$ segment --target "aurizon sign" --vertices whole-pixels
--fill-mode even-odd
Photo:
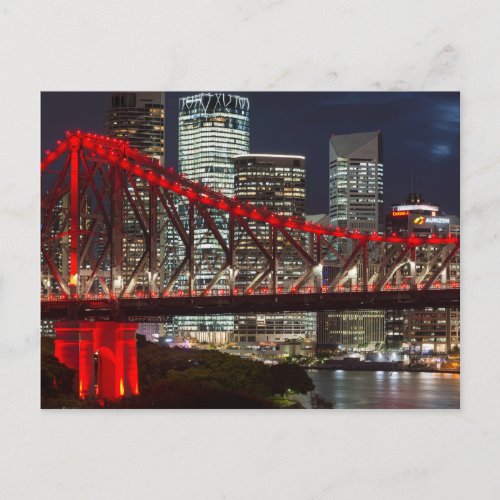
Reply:
[[[420,216],[413,219],[413,223],[418,225],[429,224],[448,224],[450,223],[450,219],[446,217],[426,217]]]

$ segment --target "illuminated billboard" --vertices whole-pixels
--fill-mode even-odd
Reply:
[[[450,218],[448,217],[438,217],[434,216],[430,217],[422,216],[418,216],[413,219],[413,224],[422,226],[427,225],[435,225],[450,224]]]

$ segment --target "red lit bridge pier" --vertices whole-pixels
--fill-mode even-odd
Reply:
[[[189,179],[143,155],[124,141],[78,131],[67,133],[53,151],[48,151],[41,163],[42,185],[47,189],[42,195],[41,218],[41,284],[42,318],[62,322],[57,325],[56,355],[63,363],[78,370],[82,396],[93,394],[95,385],[100,396],[113,398],[137,392],[137,371],[133,343],[135,322],[162,321],[164,317],[174,315],[363,309],[421,308],[431,306],[458,307],[460,293],[459,238],[452,234],[408,235],[365,233],[310,222],[300,217],[289,217],[224,195]]]
[[[137,363],[136,336],[137,324],[132,323],[69,321],[55,323],[54,328],[56,333],[55,346],[55,355],[61,363],[75,370],[78,375],[78,389],[80,397],[96,396],[106,399],[113,400],[125,396],[135,395],[139,392]]]

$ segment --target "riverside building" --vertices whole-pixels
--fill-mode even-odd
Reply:
[[[458,308],[428,307],[423,309],[391,310],[386,310],[386,343],[388,347],[396,347],[407,346],[414,352],[418,354],[437,353],[445,353],[456,347],[460,347],[460,314]],[[451,235],[460,236],[460,217],[443,213],[438,205],[427,201],[420,193],[412,193],[401,203],[392,205],[392,210],[386,215],[386,233],[407,236],[413,234],[424,238],[433,234],[445,236]],[[446,283],[460,280],[460,257],[456,256],[448,265],[441,274],[440,281]],[[430,265],[430,256],[435,254],[436,249],[429,246],[427,255],[425,248],[417,253],[415,265],[417,277]],[[401,282],[406,278],[407,270],[403,267],[398,271]],[[439,265],[441,261],[432,263],[435,267]]]

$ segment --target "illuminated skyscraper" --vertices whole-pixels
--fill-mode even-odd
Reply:
[[[248,153],[250,140],[249,127],[249,100],[243,97],[222,93],[203,93],[181,98],[179,102],[179,172],[192,180],[200,182],[228,196],[234,196],[234,167],[233,160],[236,155]],[[221,343],[227,342],[234,330],[234,317],[230,315],[223,316],[176,317],[177,332],[184,336],[193,336],[201,341]],[[204,265],[197,273],[194,286],[202,288],[208,284],[213,277],[213,270],[224,258],[216,239],[207,238],[205,231],[200,227],[195,230],[195,244],[198,250],[202,252]],[[228,218],[222,215],[215,219],[223,239],[228,237]]]
[[[383,231],[383,169],[382,136],[380,131],[340,135],[332,135],[329,146],[330,164],[330,195],[330,217],[332,225],[349,229],[357,229],[362,232]]]
[[[128,141],[131,147],[138,149],[141,153],[156,160],[163,165],[165,154],[164,142],[165,122],[164,92],[113,92],[111,98],[111,104],[105,118],[105,123],[107,134],[112,137]],[[127,257],[123,260],[121,282],[113,285],[119,288],[127,286],[136,267],[140,261],[146,249],[145,237],[128,199],[125,197],[123,204],[123,254]],[[145,180],[138,178],[136,182],[137,190],[147,207],[149,199],[149,186]],[[165,249],[165,234],[160,234],[158,244],[158,258],[160,262]],[[144,277],[142,281],[138,281],[131,290],[148,291],[150,285]],[[133,189],[129,187],[130,196],[135,197]],[[165,275],[161,272],[158,279],[163,280]],[[161,206],[159,210],[159,220],[161,220],[162,212]],[[152,330],[150,325],[148,331]]]
[[[227,196],[234,196],[234,170],[233,159],[236,155],[247,153],[250,145],[249,122],[249,99],[234,95],[221,93],[204,93],[181,98],[179,104],[179,171],[187,177],[205,184]]]
[[[236,155],[235,162],[235,195],[239,200],[270,209],[274,213],[291,217],[297,216],[305,219],[306,193],[305,183],[306,177],[305,160],[304,156],[261,154]],[[315,329],[314,315],[306,313],[281,313],[283,314],[238,315],[235,336],[235,340],[241,342],[272,342],[290,339],[309,338],[314,337]],[[281,263],[277,281],[278,287],[290,287],[293,281],[301,276],[304,270],[301,259],[292,249],[288,248],[282,238],[277,240]],[[250,236],[242,237],[239,247],[239,254],[243,261],[240,266],[239,276],[244,278],[247,273],[249,282],[255,277],[256,261],[262,254],[253,243]],[[256,221],[247,222],[254,233],[265,243],[268,239],[268,228],[263,224]],[[286,282],[282,270],[286,269]],[[271,283],[267,283],[266,287],[271,290]]]
[[[164,110],[164,94],[160,92],[114,92],[111,98],[111,105],[106,117],[106,129],[109,136],[128,141],[131,147],[136,148],[145,155],[156,159],[164,164],[164,121],[165,117]]]
[[[382,136],[380,131],[339,135],[332,135],[329,142],[329,211],[331,224],[338,227],[365,232],[383,232],[383,159]],[[384,312],[375,310],[357,311],[326,311],[318,313],[318,323],[317,340],[319,349],[339,344],[349,347],[356,347],[363,344],[374,345],[381,344],[384,340]],[[338,270],[324,267],[324,271],[335,274]],[[352,242],[345,242],[342,244],[352,244]],[[358,271],[358,276],[362,274]]]

